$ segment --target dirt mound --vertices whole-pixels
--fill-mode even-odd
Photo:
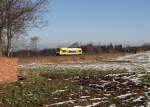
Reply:
[[[1,57],[0,60],[0,83],[13,82],[17,80],[18,72],[17,73],[18,64],[18,60],[13,58],[14,59],[10,58],[5,58]]]

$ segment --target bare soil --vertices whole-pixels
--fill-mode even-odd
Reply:
[[[18,71],[18,60],[17,59],[7,58],[2,58],[1,56],[0,61],[0,83],[12,82],[17,81],[18,74],[17,69]]]

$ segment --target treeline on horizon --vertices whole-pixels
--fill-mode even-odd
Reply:
[[[83,45],[79,45],[78,43],[74,43],[68,47],[73,48],[74,48],[78,47],[79,49],[79,47],[82,48],[83,52],[83,54],[92,54],[107,53],[115,53],[119,52],[124,53],[132,53],[134,54],[141,51],[146,51],[150,50],[150,44],[146,44],[139,46],[123,46],[122,44],[116,45],[111,44],[103,45],[95,45],[91,43]],[[36,50],[20,50],[16,52],[13,52],[12,55],[14,57],[28,57],[39,56],[43,56],[56,55],[56,52],[57,48],[48,48],[50,49]]]

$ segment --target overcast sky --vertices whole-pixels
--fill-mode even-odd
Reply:
[[[150,0],[52,0],[51,4],[49,6],[50,10],[51,11],[47,13],[46,19],[50,22],[48,26],[42,29],[35,29],[30,32],[30,36],[39,36],[41,39],[41,46],[46,47],[54,47],[60,44],[65,43],[70,43],[78,41],[81,42],[85,43],[90,42],[97,42],[106,43],[110,42],[115,43],[122,43],[137,44],[146,42],[150,42]]]

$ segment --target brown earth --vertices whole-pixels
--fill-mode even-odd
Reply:
[[[53,55],[44,57],[45,56],[41,57],[31,57],[23,58],[19,58],[19,64],[45,64],[49,63],[50,64],[55,64],[70,63],[84,63],[93,62],[100,61],[109,60],[117,57],[126,55],[126,53],[102,53],[100,54],[90,55],[86,55],[70,56],[57,56]]]
[[[0,61],[0,83],[12,82],[17,81],[18,73],[17,71],[18,67],[18,60],[13,58],[2,58],[1,56]]]

